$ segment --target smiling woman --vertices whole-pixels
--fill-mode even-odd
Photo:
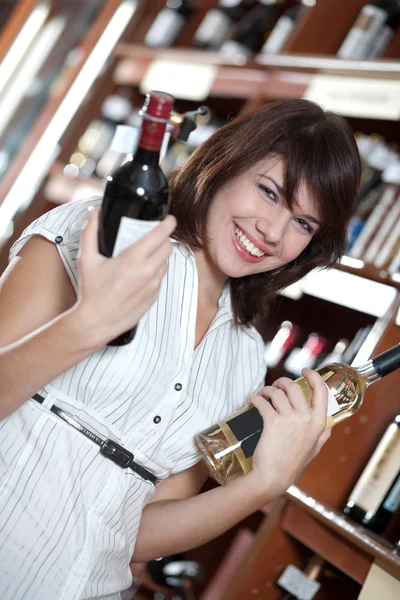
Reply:
[[[237,323],[248,324],[257,316],[266,314],[270,302],[281,290],[304,276],[316,267],[327,267],[338,261],[346,246],[346,225],[354,208],[361,171],[360,157],[352,131],[345,119],[307,100],[288,100],[270,104],[257,111],[235,120],[219,130],[197,149],[182,169],[171,177],[172,213],[179,219],[175,237],[193,248],[202,249],[213,261],[217,268],[229,278],[233,304]]]
[[[356,144],[344,120],[305,100],[271,104],[220,129],[195,152],[187,164],[171,180],[172,212],[157,227],[112,259],[100,254],[98,246],[100,197],[62,204],[30,224],[11,249],[9,267],[0,282],[0,506],[0,598],[16,600],[93,599],[120,600],[120,592],[131,585],[130,560],[138,563],[180,552],[207,542],[285,492],[326,441],[327,388],[317,371],[304,374],[313,393],[310,406],[298,384],[284,378],[265,388],[264,342],[251,321],[264,312],[277,292],[315,267],[335,262],[345,248],[346,226],[356,194],[361,167]],[[265,423],[251,471],[226,486],[198,494],[207,476],[195,438],[198,433],[243,408],[250,397]],[[126,346],[112,347],[108,342],[139,324],[136,337]]]

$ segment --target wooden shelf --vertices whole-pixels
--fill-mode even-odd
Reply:
[[[259,55],[252,60],[242,55],[227,57],[213,51],[205,51],[189,48],[152,49],[138,44],[119,43],[114,52],[114,57],[119,60],[114,72],[114,79],[117,84],[135,86],[139,85],[150,63],[157,58],[216,65],[220,68],[210,92],[211,96],[254,98],[260,94],[265,99],[301,98],[314,75],[320,73],[365,78],[398,80],[400,75],[400,60],[387,59],[373,60],[346,60],[330,56],[303,54]]]
[[[289,503],[293,505],[283,517],[282,526],[284,530],[343,571],[347,573],[360,583],[364,581],[372,562],[376,559],[383,565],[400,573],[400,556],[394,553],[394,547],[385,540],[352,521],[345,518],[341,512],[332,509],[324,505],[295,486],[291,486],[286,494]],[[344,560],[343,552],[346,547],[352,556],[351,560]],[[362,552],[356,552],[347,544],[346,539],[354,547]],[[323,525],[324,529],[313,524],[314,520]],[[339,536],[333,536],[326,531],[333,532]],[[313,519],[307,518],[309,514]]]
[[[400,277],[399,279],[395,276],[391,275],[384,270],[376,268],[374,265],[365,263],[361,268],[354,267],[347,264],[339,263],[333,268],[343,271],[356,275],[363,278],[387,285],[388,285],[397,289],[400,289]]]
[[[253,98],[257,96],[259,87],[265,80],[265,74],[260,66],[244,57],[223,57],[218,53],[198,50],[174,48],[158,50],[139,45],[119,43],[114,52],[114,57],[120,59],[114,70],[114,82],[119,85],[130,85],[135,86],[139,85],[152,61],[158,57],[178,61],[214,65],[219,67],[218,74],[210,91],[210,96],[217,96],[241,98]]]

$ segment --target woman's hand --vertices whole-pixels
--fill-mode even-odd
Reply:
[[[112,259],[104,256],[98,250],[99,209],[91,209],[89,213],[88,221],[82,235],[79,256],[79,267],[80,285],[78,302],[76,308],[80,315],[80,321],[91,337],[100,346],[137,325],[140,319],[155,301],[159,292],[161,281],[167,271],[167,262],[172,250],[172,244],[169,238],[176,226],[176,218],[169,215],[153,230]]]
[[[327,386],[317,372],[310,369],[303,369],[302,373],[313,391],[311,407],[308,403],[299,385],[288,378],[279,378],[273,385],[262,388],[256,396],[250,398],[248,402],[256,407],[263,418],[263,431],[253,457],[253,469],[249,474],[258,490],[263,489],[269,493],[274,489],[276,497],[283,494],[295,481],[305,467],[318,453],[331,434],[331,430],[325,430],[327,413],[328,397]]]

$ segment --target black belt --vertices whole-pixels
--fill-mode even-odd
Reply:
[[[104,456],[109,459],[122,468],[128,468],[132,470],[146,481],[150,481],[154,486],[157,482],[157,477],[152,473],[134,461],[134,455],[129,451],[111,439],[102,439],[77,421],[68,413],[54,405],[50,409],[51,411],[95,443],[100,447],[100,453]],[[41,404],[44,402],[44,398],[39,394],[35,394],[32,398]]]

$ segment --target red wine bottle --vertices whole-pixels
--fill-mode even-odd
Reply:
[[[160,150],[174,100],[172,96],[163,92],[152,91],[147,94],[142,111],[143,120],[138,148],[133,158],[114,171],[107,179],[101,209],[99,233],[99,251],[107,257],[114,257],[153,227],[169,213],[169,197],[168,182],[159,165]],[[107,345],[118,346],[130,343],[135,336],[135,327],[114,339]],[[139,222],[142,222],[142,234],[138,234]]]

